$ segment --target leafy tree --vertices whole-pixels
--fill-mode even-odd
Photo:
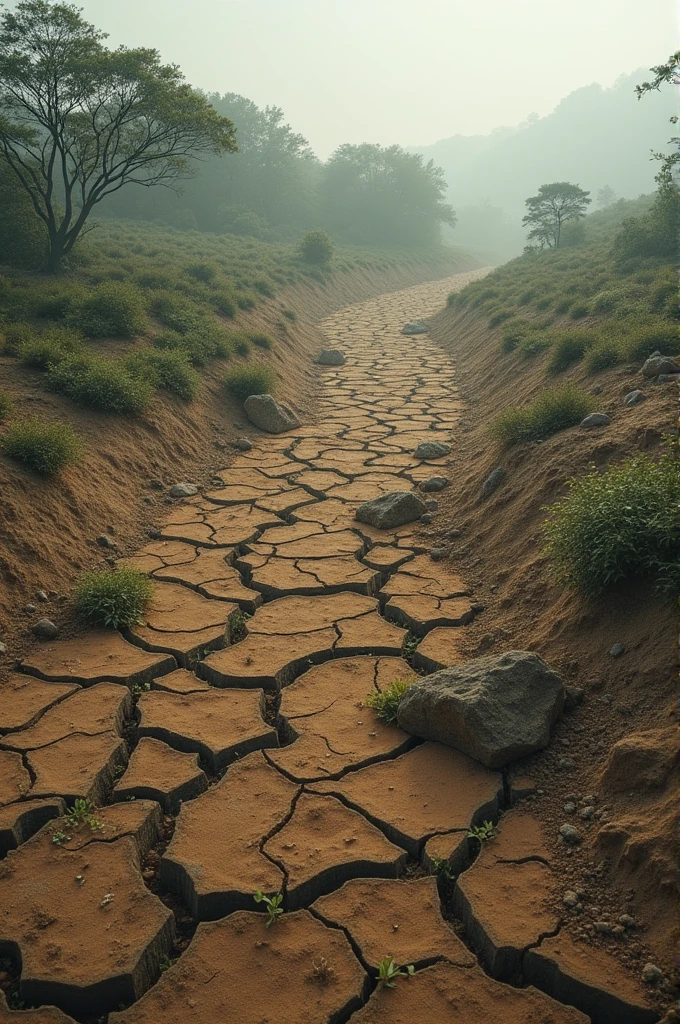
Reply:
[[[331,238],[323,230],[309,231],[300,241],[299,250],[300,257],[306,262],[311,264],[323,266],[329,264],[333,256],[334,248]]]
[[[177,66],[161,64],[157,50],[119,48],[113,52],[103,45],[106,35],[84,20],[75,5],[37,0],[21,0],[14,11],[4,13],[0,22],[0,150],[46,228],[49,250],[47,269],[56,273],[81,234],[95,205],[130,182],[176,187],[177,181],[190,174],[190,158],[236,148],[233,124],[186,84]]]
[[[409,154],[397,145],[384,148],[373,144],[352,145],[347,143],[339,148],[324,167],[321,185],[321,209],[323,222],[335,235],[342,235],[350,241],[360,243],[427,245],[438,240],[441,223],[456,224],[454,210],[445,202],[446,186],[442,171],[431,160],[425,163],[421,154]]]
[[[605,185],[596,193],[596,205],[598,209],[605,209],[613,204],[618,198],[617,194],[611,186]]]
[[[541,186],[536,195],[526,200],[527,212],[523,219],[522,223],[530,228],[528,238],[536,242],[540,248],[559,248],[563,225],[570,221],[578,220],[585,216],[587,206],[591,201],[589,192],[582,190],[579,186],[566,182],[556,182]]]

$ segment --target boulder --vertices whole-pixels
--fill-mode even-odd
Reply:
[[[340,350],[332,349],[330,350],[321,350],[317,358],[317,364],[324,366],[343,366],[346,362],[346,355]]]
[[[173,485],[169,493],[172,498],[181,498],[194,496],[198,494],[198,487],[193,484],[184,482]],[[101,543],[101,538],[97,541]]]
[[[38,621],[32,628],[32,632],[36,638],[43,640],[54,640],[59,634],[59,628],[50,620],[45,618]]]
[[[438,492],[444,489],[449,482],[449,478],[441,476],[434,476],[420,483],[420,490],[425,493]]]
[[[474,758],[490,768],[498,769],[523,756],[544,748],[549,742],[550,730],[564,707],[565,689],[561,677],[537,655],[530,652],[510,651],[497,656],[487,656],[450,667],[418,680],[408,689],[399,706],[398,721],[401,728],[417,736],[449,745]]]
[[[242,437],[237,439],[233,442],[233,446],[236,450],[244,452],[252,450],[253,446],[252,442],[246,437]]]
[[[488,475],[483,484],[480,493],[481,500],[485,500],[502,484],[506,477],[506,470],[501,467],[497,467]]]
[[[664,356],[659,353],[654,353],[644,363],[641,371],[644,377],[653,378],[663,374],[675,374],[680,372],[680,368],[674,360],[668,356]]]
[[[451,446],[445,443],[433,441],[427,441],[418,445],[413,454],[414,458],[424,460],[441,458],[447,455],[451,452]]]
[[[406,324],[403,328],[401,333],[404,335],[418,335],[427,333],[429,330],[429,324],[424,321],[414,321]]]
[[[300,425],[299,421],[293,412],[285,406],[279,403],[269,394],[248,396],[244,404],[244,409],[249,420],[263,431],[274,434],[282,433]]]
[[[398,527],[419,519],[426,513],[426,505],[415,493],[408,491],[393,491],[361,504],[357,509],[355,515],[356,520],[370,525],[379,529],[390,529]]]
[[[588,429],[589,428],[604,426],[611,424],[611,418],[607,415],[603,413],[594,412],[585,417],[580,423],[580,427]]]
[[[646,400],[646,397],[643,392],[637,389],[628,393],[623,400],[625,406],[633,406]]]

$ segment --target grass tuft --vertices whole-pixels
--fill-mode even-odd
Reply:
[[[82,452],[82,443],[79,436],[68,423],[46,423],[32,418],[12,422],[0,439],[0,449],[4,454],[40,474],[46,476],[52,475],[65,466],[78,462]]]
[[[49,370],[47,376],[47,385],[49,389],[65,395],[77,404],[104,412],[138,414],[149,404],[154,392],[153,383],[132,375],[120,361],[108,360],[87,354],[67,357]]]
[[[274,371],[264,363],[247,363],[229,370],[225,378],[225,385],[228,391],[238,399],[243,402],[252,395],[272,393],[275,387],[276,379]]]
[[[371,708],[381,720],[390,723],[396,721],[399,704],[412,683],[412,681],[395,680],[381,691],[376,691],[368,694],[364,701],[365,705]]]
[[[163,350],[151,348],[146,348],[133,353],[126,360],[125,367],[132,376],[153,386],[176,395],[186,402],[192,401],[198,393],[200,386],[200,376],[191,364],[185,352],[180,349]]]
[[[524,406],[515,406],[507,409],[494,419],[489,428],[490,435],[505,447],[546,438],[564,429],[577,425],[594,407],[594,399],[590,394],[572,385],[566,385],[561,387],[544,390],[536,400]]]
[[[153,584],[147,576],[131,568],[120,568],[106,571],[88,573],[82,576],[77,585],[75,592],[75,602],[78,610],[85,619],[92,624],[114,629],[131,626],[139,622],[143,612],[153,593]]]

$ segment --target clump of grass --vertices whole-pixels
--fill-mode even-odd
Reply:
[[[183,352],[194,366],[202,366],[216,358],[227,358],[233,349],[228,332],[215,321],[200,317],[193,321],[193,326],[184,331],[170,330],[164,331],[156,335],[153,339],[153,345],[160,349],[179,350]]]
[[[304,235],[299,244],[298,249],[299,256],[304,262],[314,266],[327,266],[333,257],[334,245],[329,235],[322,230],[313,230]]]
[[[2,348],[3,354],[11,356],[16,356],[22,346],[34,340],[35,336],[34,330],[30,324],[22,322],[3,325],[3,344]]]
[[[589,308],[587,303],[577,301],[572,304],[569,309],[569,315],[573,320],[585,318],[589,313]]]
[[[492,437],[506,447],[525,442],[544,439],[564,429],[578,424],[594,407],[593,397],[586,392],[572,385],[566,385],[562,387],[544,390],[535,401],[523,406],[513,406],[501,413],[492,423],[489,431]]]
[[[251,332],[249,338],[253,345],[265,350],[271,350],[273,347],[273,340],[270,335],[262,332]]]
[[[264,363],[247,363],[229,370],[225,378],[225,385],[228,391],[242,402],[252,395],[272,393],[275,387],[276,378],[273,370]]]
[[[230,336],[230,342],[233,350],[238,356],[245,357],[251,352],[251,342],[249,336],[242,332]]]
[[[19,358],[24,365],[35,369],[46,370],[56,365],[69,355],[82,350],[83,346],[83,339],[79,332],[66,327],[56,327],[42,333],[41,335],[21,344],[18,351]]]
[[[227,318],[232,319],[235,317],[238,311],[238,304],[234,292],[223,289],[211,296],[212,304],[215,310]]]
[[[216,280],[219,275],[219,267],[213,263],[205,261],[197,261],[187,267],[187,271],[192,277],[198,281],[209,284]]]
[[[511,319],[513,315],[512,310],[506,309],[499,309],[490,315],[488,323],[490,328],[494,328]]]
[[[365,705],[371,708],[381,720],[390,723],[396,721],[399,704],[412,683],[412,681],[395,680],[380,691],[376,691],[368,694],[364,701]]]
[[[82,443],[80,437],[68,423],[47,423],[31,418],[11,423],[0,439],[0,449],[6,455],[42,475],[47,476],[54,474],[63,467],[78,462],[82,452]]]
[[[103,338],[110,337],[131,338],[146,332],[148,324],[143,294],[129,282],[105,282],[88,292],[82,301],[73,308],[68,317],[69,324],[90,338]]]
[[[624,347],[626,359],[630,361],[644,360],[656,350],[665,355],[674,355],[680,347],[680,337],[677,324],[666,322],[655,324],[647,322],[633,327],[628,330],[624,339]]]
[[[607,340],[603,340],[587,352],[584,363],[584,368],[587,374],[593,374],[601,371],[611,366],[616,365],[622,361],[622,355],[620,345],[615,342]]]
[[[80,614],[90,623],[114,629],[131,626],[139,622],[145,608],[153,595],[153,584],[147,576],[132,568],[119,568],[117,569],[87,573],[80,578],[75,591],[75,604]]]
[[[582,359],[592,339],[589,333],[584,331],[575,331],[563,334],[554,342],[551,348],[551,355],[547,369],[550,374],[561,373],[574,363]]]
[[[69,356],[48,371],[47,386],[52,390],[65,395],[77,404],[106,412],[138,414],[148,405],[153,395],[154,387],[152,383],[131,374],[120,361],[108,360],[88,354],[81,356]]]
[[[297,322],[297,314],[291,309],[283,309],[282,312],[282,316],[286,319],[293,323]]]
[[[0,391],[0,421],[7,418],[13,410],[14,407],[14,403],[10,396],[5,391]]]
[[[176,395],[186,402],[192,401],[198,393],[200,386],[200,376],[191,364],[187,355],[182,349],[164,350],[149,348],[139,350],[127,358],[125,365],[131,375],[156,387]]]
[[[677,589],[680,579],[680,465],[669,445],[657,462],[648,455],[638,455],[602,472],[593,471],[569,482],[570,490],[566,497],[550,508],[544,527],[547,553],[554,574],[560,582],[587,595],[597,596],[609,585],[626,578],[651,575]]]

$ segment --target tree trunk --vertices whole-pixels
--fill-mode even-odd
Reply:
[[[48,274],[56,275],[61,272],[65,244],[64,239],[58,233],[49,237],[49,249],[46,270]]]

